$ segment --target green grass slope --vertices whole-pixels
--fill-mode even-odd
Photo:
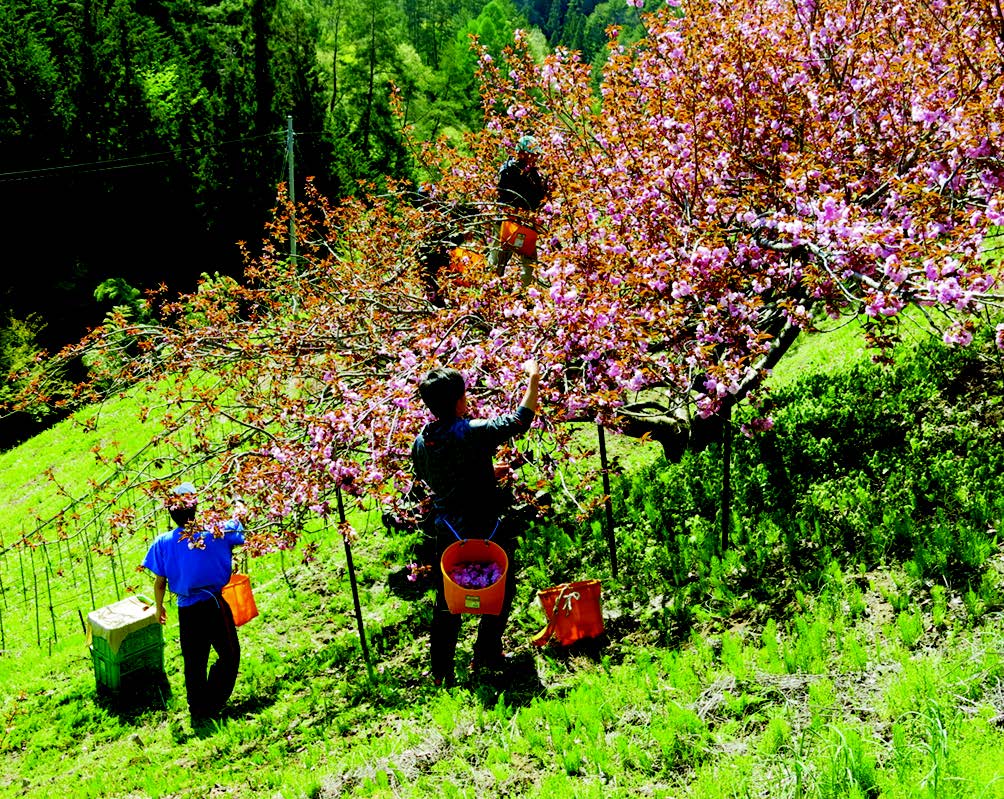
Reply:
[[[343,544],[334,529],[310,532],[318,551],[306,563],[294,552],[250,561],[260,616],[241,629],[242,667],[229,713],[220,722],[194,729],[186,716],[174,607],[165,630],[167,684],[112,699],[98,695],[82,630],[63,625],[55,638],[29,617],[28,644],[0,657],[0,796],[147,797],[637,797],[1004,797],[1004,566],[995,533],[1003,509],[999,501],[1000,377],[992,358],[921,346],[896,369],[871,366],[847,331],[802,343],[775,378],[773,430],[752,440],[737,435],[733,466],[733,549],[716,552],[721,455],[713,449],[672,465],[633,455],[631,442],[617,442],[629,467],[613,489],[621,570],[610,576],[601,518],[561,513],[530,525],[520,548],[521,585],[507,639],[515,658],[508,674],[478,681],[466,674],[474,622],[466,620],[458,660],[458,688],[435,690],[427,676],[428,587],[403,578],[416,538],[383,531],[376,511],[353,520],[361,535],[353,551],[374,671],[371,680],[358,643]],[[2,456],[6,530],[19,515],[5,500],[20,497],[37,508],[57,508],[35,473],[58,462],[71,495],[95,477],[90,436],[110,435],[100,424],[69,427]],[[544,622],[534,591],[565,578],[603,578],[607,634],[594,641],[537,650],[528,641]],[[33,592],[18,580],[16,555],[9,549],[0,561],[1,605]],[[57,562],[74,592],[84,591],[82,554],[65,546]],[[112,424],[116,436],[132,435],[126,405]],[[149,577],[132,573],[127,582],[145,588]],[[135,432],[134,447],[150,434]]]

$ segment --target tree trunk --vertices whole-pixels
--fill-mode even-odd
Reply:
[[[668,396],[663,402],[658,398],[627,404],[621,410],[621,433],[634,437],[646,436],[660,443],[668,460],[678,462],[686,450],[699,451],[723,439],[723,420],[730,418],[731,408],[738,403],[759,383],[759,372],[773,368],[790,348],[801,332],[799,328],[788,325],[778,335],[771,350],[756,367],[757,375],[743,382],[737,392],[726,399],[726,403],[718,414],[705,418],[690,416],[688,404],[682,400],[671,402]]]
[[[255,111],[255,132],[259,135],[268,133],[271,121],[273,94],[268,47],[269,31],[274,4],[274,0],[254,0],[253,11],[254,59]]]

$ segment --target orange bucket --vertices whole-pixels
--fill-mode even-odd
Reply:
[[[536,646],[543,646],[553,635],[561,645],[567,646],[581,639],[597,637],[603,633],[604,627],[600,601],[601,585],[600,580],[587,580],[568,583],[539,591],[538,597],[548,622],[547,627],[531,640]]]
[[[251,589],[249,575],[234,573],[228,583],[223,587],[222,592],[223,597],[232,610],[235,625],[239,627],[259,615]]]
[[[467,539],[454,542],[445,549],[441,558],[441,570],[444,582],[444,594],[450,612],[456,614],[460,613],[498,615],[501,611],[505,598],[505,586],[508,567],[508,559],[504,550],[497,544],[489,540],[479,539]],[[501,574],[495,582],[483,589],[466,588],[454,582],[450,575],[453,570],[465,563],[494,563],[499,567]]]
[[[479,271],[483,270],[485,265],[485,256],[474,250],[470,250],[465,247],[455,247],[450,253],[450,268],[461,277],[469,276],[471,271],[475,269]]]
[[[528,257],[532,258],[536,256],[536,243],[538,235],[536,231],[531,228],[511,220],[506,220],[501,223],[500,237],[503,245],[507,248]]]

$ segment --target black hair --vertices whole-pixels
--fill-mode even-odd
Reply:
[[[174,524],[179,527],[186,527],[194,521],[196,511],[196,507],[180,507],[169,509],[169,513]]]
[[[419,392],[422,399],[431,412],[440,420],[450,420],[455,417],[457,402],[464,396],[466,388],[463,377],[458,370],[450,368],[436,367],[429,372],[419,385]]]

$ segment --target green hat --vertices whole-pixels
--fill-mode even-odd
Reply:
[[[521,136],[516,145],[516,153],[528,153],[536,155],[540,155],[540,149],[534,136],[530,135]]]

